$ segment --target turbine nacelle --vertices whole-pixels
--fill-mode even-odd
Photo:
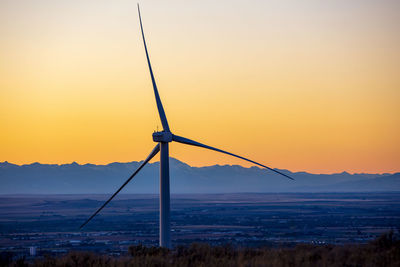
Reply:
[[[165,143],[172,142],[173,140],[172,133],[168,131],[161,131],[159,132],[155,132],[152,134],[154,143],[155,142],[161,142]]]

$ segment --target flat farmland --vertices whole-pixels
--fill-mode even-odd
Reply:
[[[172,239],[173,245],[184,245],[194,242],[205,242],[215,245],[230,243],[234,245],[251,247],[258,246],[284,246],[305,243],[332,244],[365,243],[390,230],[398,234],[400,227],[400,193],[289,193],[247,194],[194,194],[172,195],[171,206]],[[135,244],[158,245],[158,195],[120,195],[81,231],[78,227],[110,196],[106,195],[1,195],[0,200],[0,250],[23,254],[28,252],[30,247],[36,247],[38,252],[51,254],[64,253],[70,250],[89,250],[112,254],[120,254],[125,252],[129,246]]]

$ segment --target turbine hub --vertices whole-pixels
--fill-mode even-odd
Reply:
[[[161,132],[155,132],[152,134],[154,143],[155,142],[166,142],[164,143],[172,142],[172,133],[168,131],[169,132],[163,131],[159,131]]]

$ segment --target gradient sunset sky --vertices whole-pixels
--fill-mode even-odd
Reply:
[[[317,173],[347,172],[363,172],[376,173],[400,171],[400,1],[339,0],[333,1],[310,0],[244,1],[140,1],[142,16],[151,59],[161,97],[172,132],[252,159],[276,168]],[[100,164],[143,160],[154,146],[151,135],[154,130],[161,129],[142,43],[135,1],[109,1],[0,0],[0,160],[20,164],[33,163],[91,163]],[[240,160],[207,150],[173,143],[170,148],[171,156],[194,166],[221,164],[236,164],[251,166]]]

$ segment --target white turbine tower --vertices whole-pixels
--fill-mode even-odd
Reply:
[[[170,130],[168,123],[160,97],[158,91],[152,69],[146,43],[141,19],[140,10],[138,4],[138,11],[141,30],[146,56],[151,78],[155,96],[157,106],[163,129],[162,131],[153,133],[153,141],[157,143],[151,152],[138,168],[125,182],[86,222],[83,223],[80,228],[82,228],[106,206],[131,180],[160,150],[160,221],[159,244],[160,246],[169,248],[171,247],[170,228],[170,193],[169,160],[169,143],[173,141],[189,145],[201,147],[219,152],[233,156],[263,167],[288,178],[294,181],[294,179],[285,174],[264,165],[251,160],[225,151],[220,149],[216,148],[173,134]]]

